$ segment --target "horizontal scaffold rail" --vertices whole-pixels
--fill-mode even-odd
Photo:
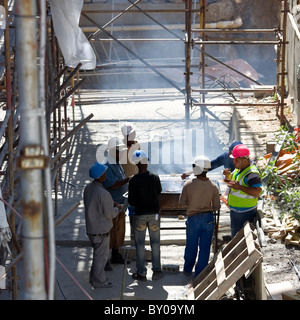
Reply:
[[[273,33],[278,31],[278,29],[277,28],[271,29],[227,29],[222,29],[218,28],[212,29],[214,28],[198,29],[197,28],[190,31],[194,32],[198,32],[213,33]]]
[[[264,40],[258,41],[239,41],[235,40],[217,41],[208,41],[196,40],[192,40],[193,44],[199,45],[210,45],[214,44],[233,45],[241,45],[239,44],[246,45],[278,45],[283,43],[283,42],[279,40],[275,40],[265,41]]]
[[[239,89],[192,89],[192,92],[208,93],[219,92],[217,93],[222,92],[239,93],[239,92],[244,93],[253,93],[257,92],[266,93],[275,92],[276,90],[276,88],[260,89],[254,88],[256,89],[246,88],[243,88]]]
[[[280,104],[280,102],[277,102],[273,103],[193,103],[193,106],[207,107],[214,106],[279,106]]]
[[[141,11],[139,10],[134,9],[129,11],[128,10],[120,9],[106,9],[102,10],[83,10],[82,13],[89,14],[109,13],[141,13]],[[155,9],[143,9],[143,12],[150,13],[175,13],[188,12],[188,10],[186,9],[169,9],[165,10]],[[199,9],[191,9],[190,11],[193,13],[199,13]]]

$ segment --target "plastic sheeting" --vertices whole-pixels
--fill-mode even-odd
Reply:
[[[83,0],[49,0],[50,4],[54,29],[62,53],[66,64],[68,67],[75,68],[80,62],[82,65],[80,69],[90,70],[96,68],[96,57],[93,49],[91,45],[81,29],[80,30],[79,24],[80,16],[83,5]]]
[[[11,239],[11,233],[7,219],[4,203],[1,200],[0,202],[0,261],[0,265],[4,265],[6,259],[4,257],[7,255],[2,252],[1,251],[3,248],[1,247],[6,247],[9,252],[10,253],[11,253],[9,248],[8,243]],[[0,197],[2,200],[2,192],[0,188]]]
[[[5,207],[3,202],[1,200],[0,203],[0,229],[9,227],[7,220]],[[2,198],[2,192],[0,188],[0,198]]]

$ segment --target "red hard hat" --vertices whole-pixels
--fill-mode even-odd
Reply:
[[[244,144],[240,144],[240,145],[235,146],[232,151],[232,155],[231,153],[230,158],[235,158],[233,159],[240,157],[245,157],[250,155],[250,151],[249,150]]]

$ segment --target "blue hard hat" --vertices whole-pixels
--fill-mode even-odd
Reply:
[[[243,143],[240,141],[233,141],[229,147],[229,151],[232,152],[232,150],[233,150],[235,146],[240,145]]]
[[[99,178],[104,174],[108,167],[106,165],[102,164],[98,163],[100,162],[96,162],[92,164],[89,170],[89,176],[94,179],[98,179]]]

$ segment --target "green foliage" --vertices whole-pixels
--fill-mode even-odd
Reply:
[[[263,168],[260,168],[262,174],[262,178],[265,183],[265,194],[272,195],[275,200],[276,198],[276,203],[280,208],[283,213],[288,212],[294,215],[296,219],[300,219],[300,177],[299,173],[294,175],[292,177],[283,174],[279,174],[278,169],[276,166],[276,160],[274,161],[269,161],[267,165]],[[293,133],[289,133],[286,127],[282,126],[280,131],[277,136],[278,142],[284,139],[284,144],[283,142],[282,148],[287,150],[291,153],[295,153],[295,156],[293,160],[293,163],[298,170],[300,170],[300,154],[298,146],[295,141],[295,137]]]

